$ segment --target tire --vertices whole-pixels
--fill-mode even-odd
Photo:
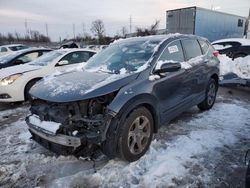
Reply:
[[[208,83],[206,90],[206,94],[205,94],[206,96],[204,100],[200,103],[197,105],[200,110],[205,111],[203,110],[208,110],[212,108],[215,102],[218,88],[218,85],[216,81],[212,78],[211,78]]]
[[[31,88],[39,79],[34,79],[36,80],[32,80],[29,82],[28,83],[25,87],[24,93],[25,99],[25,101],[31,101],[32,99],[31,94],[30,96],[29,92]]]
[[[127,117],[121,117],[121,121],[119,121],[116,132],[112,128],[108,131],[107,135],[109,135],[106,140],[102,147],[103,151],[107,155],[111,158],[118,157],[124,160],[131,162],[136,161],[146,153],[149,147],[152,140],[154,123],[152,115],[148,109],[144,107],[138,107],[131,112]],[[109,132],[113,130],[115,132]]]

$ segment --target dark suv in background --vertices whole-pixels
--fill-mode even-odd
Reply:
[[[131,38],[117,41],[88,61],[83,71],[76,71],[56,76],[48,81],[40,81],[32,88],[30,92],[34,99],[31,105],[31,115],[26,120],[33,139],[50,150],[60,154],[69,154],[82,155],[89,152],[94,148],[100,147],[105,154],[111,158],[118,157],[128,161],[135,161],[145,154],[149,147],[152,139],[153,133],[157,133],[160,126],[165,124],[192,106],[197,105],[202,110],[209,110],[215,102],[218,85],[218,78],[219,74],[217,54],[212,46],[206,39],[195,36],[175,34],[171,35],[152,36]]]

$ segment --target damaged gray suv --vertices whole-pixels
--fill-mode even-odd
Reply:
[[[157,133],[160,126],[165,124],[192,106],[197,105],[202,110],[209,110],[214,104],[218,87],[218,77],[219,73],[217,53],[212,46],[206,39],[190,35],[173,34],[175,35],[166,35],[130,38],[117,41],[95,56],[91,58],[83,69],[64,73],[60,75],[51,76],[40,81],[31,89],[30,93],[33,98],[31,105],[31,115],[26,120],[33,139],[40,144],[52,151],[63,155],[73,154],[78,156],[87,155],[98,147],[110,158],[118,157],[131,162],[137,160],[146,153],[150,145],[154,133]]]

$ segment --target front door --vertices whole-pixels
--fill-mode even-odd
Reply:
[[[166,73],[162,75],[160,79],[156,80],[154,86],[154,92],[160,102],[160,109],[162,116],[162,121],[167,121],[165,120],[171,119],[179,113],[186,109],[186,107],[192,100],[192,88],[194,83],[194,79],[192,75],[192,69],[187,69],[184,65],[179,71]],[[157,63],[162,62],[178,62],[183,64],[185,60],[182,47],[179,39],[175,41],[170,43],[166,47],[159,58]]]

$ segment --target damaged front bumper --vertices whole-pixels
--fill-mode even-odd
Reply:
[[[84,153],[83,155],[87,154],[89,151],[91,146],[94,145],[100,145],[106,138],[106,134],[107,130],[109,127],[110,122],[113,117],[111,114],[108,119],[103,127],[104,129],[98,133],[90,131],[85,133],[86,134],[81,134],[73,135],[71,136],[60,133],[56,133],[48,131],[49,130],[44,129],[40,126],[35,125],[30,119],[31,116],[26,117],[26,122],[28,126],[28,128],[32,136],[32,139],[44,147],[53,152],[62,155],[78,155],[79,152]]]
[[[28,126],[30,132],[32,136],[32,139],[39,143],[39,144],[52,151],[58,154],[66,155],[71,154],[75,154],[75,150],[76,152],[78,147],[79,148],[84,145],[86,145],[86,141],[85,136],[80,137],[74,136],[69,136],[61,134],[55,134],[39,127],[35,125],[30,122],[30,116],[26,118],[26,122]]]
[[[71,136],[64,135],[60,134],[56,135],[51,135],[41,131],[37,129],[31,124],[29,124],[27,123],[29,127],[29,131],[30,131],[32,135],[35,134],[43,139],[47,140],[47,141],[51,142],[65,146],[77,148],[77,147],[81,146],[84,139],[79,138]]]

